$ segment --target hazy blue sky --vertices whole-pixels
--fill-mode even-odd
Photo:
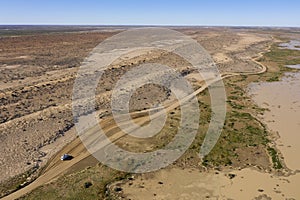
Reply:
[[[254,26],[258,25],[263,26],[300,26],[300,0],[260,0],[253,0],[245,2],[244,0],[221,0],[219,1],[213,0],[149,0],[63,0],[4,0],[0,2],[0,24],[85,24],[108,25],[185,25],[243,25]]]

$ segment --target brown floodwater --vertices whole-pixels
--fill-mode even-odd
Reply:
[[[286,73],[282,80],[277,82],[259,83],[254,83],[250,84],[249,94],[250,94],[255,102],[260,106],[269,109],[264,115],[262,120],[266,123],[269,129],[273,131],[278,133],[279,137],[275,142],[277,147],[284,157],[284,161],[289,169],[294,170],[300,170],[300,158],[299,154],[300,152],[300,73]]]

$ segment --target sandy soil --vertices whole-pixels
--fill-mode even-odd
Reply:
[[[266,36],[264,35],[256,35],[243,33],[239,33],[237,34],[240,38],[237,43],[230,45],[224,48],[229,51],[236,51],[245,49],[251,45],[255,43],[259,43],[264,41],[266,40]]]

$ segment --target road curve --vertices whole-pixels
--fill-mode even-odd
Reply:
[[[18,190],[11,194],[2,198],[2,200],[7,200],[16,199],[30,192],[38,187],[42,185],[50,182],[54,180],[60,176],[66,173],[70,168],[79,163],[85,159],[92,156],[85,147],[78,136],[74,141],[67,145],[54,156],[48,163],[42,174],[34,181],[22,189]],[[211,84],[229,77],[240,75],[251,75],[260,74],[264,73],[267,69],[267,67],[257,61],[260,57],[261,58],[266,51],[260,52],[258,56],[251,60],[260,66],[261,66],[261,70],[259,72],[235,73],[225,73],[221,75],[221,78],[213,79],[207,85],[206,83],[198,89],[191,94],[184,98],[183,101],[187,101],[194,96],[202,92],[210,86]],[[104,132],[105,131],[112,131],[117,130],[115,125],[112,125],[111,122],[112,118],[110,117],[102,121]],[[111,141],[115,141],[126,135],[122,132],[118,131],[109,136]],[[67,153],[66,152],[74,156],[72,160],[64,162],[59,159],[61,154]],[[136,123],[146,123],[149,117],[141,115],[134,119]],[[168,106],[165,110],[168,112],[174,109],[180,105],[178,101]],[[145,110],[132,113],[133,114],[139,114],[148,113],[149,110]],[[91,128],[88,134],[93,135],[97,129]],[[271,44],[267,50],[268,52],[271,46]],[[154,114],[159,116],[159,112]]]

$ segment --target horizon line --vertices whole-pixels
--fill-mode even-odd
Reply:
[[[15,23],[7,24],[1,24],[0,22],[0,26],[89,26],[108,27],[132,27],[136,26],[141,27],[187,27],[255,27],[260,28],[258,27],[265,28],[300,28],[300,25],[207,25],[187,24],[60,24],[48,23],[50,24],[44,23],[40,23],[34,24],[36,23],[13,24]]]

